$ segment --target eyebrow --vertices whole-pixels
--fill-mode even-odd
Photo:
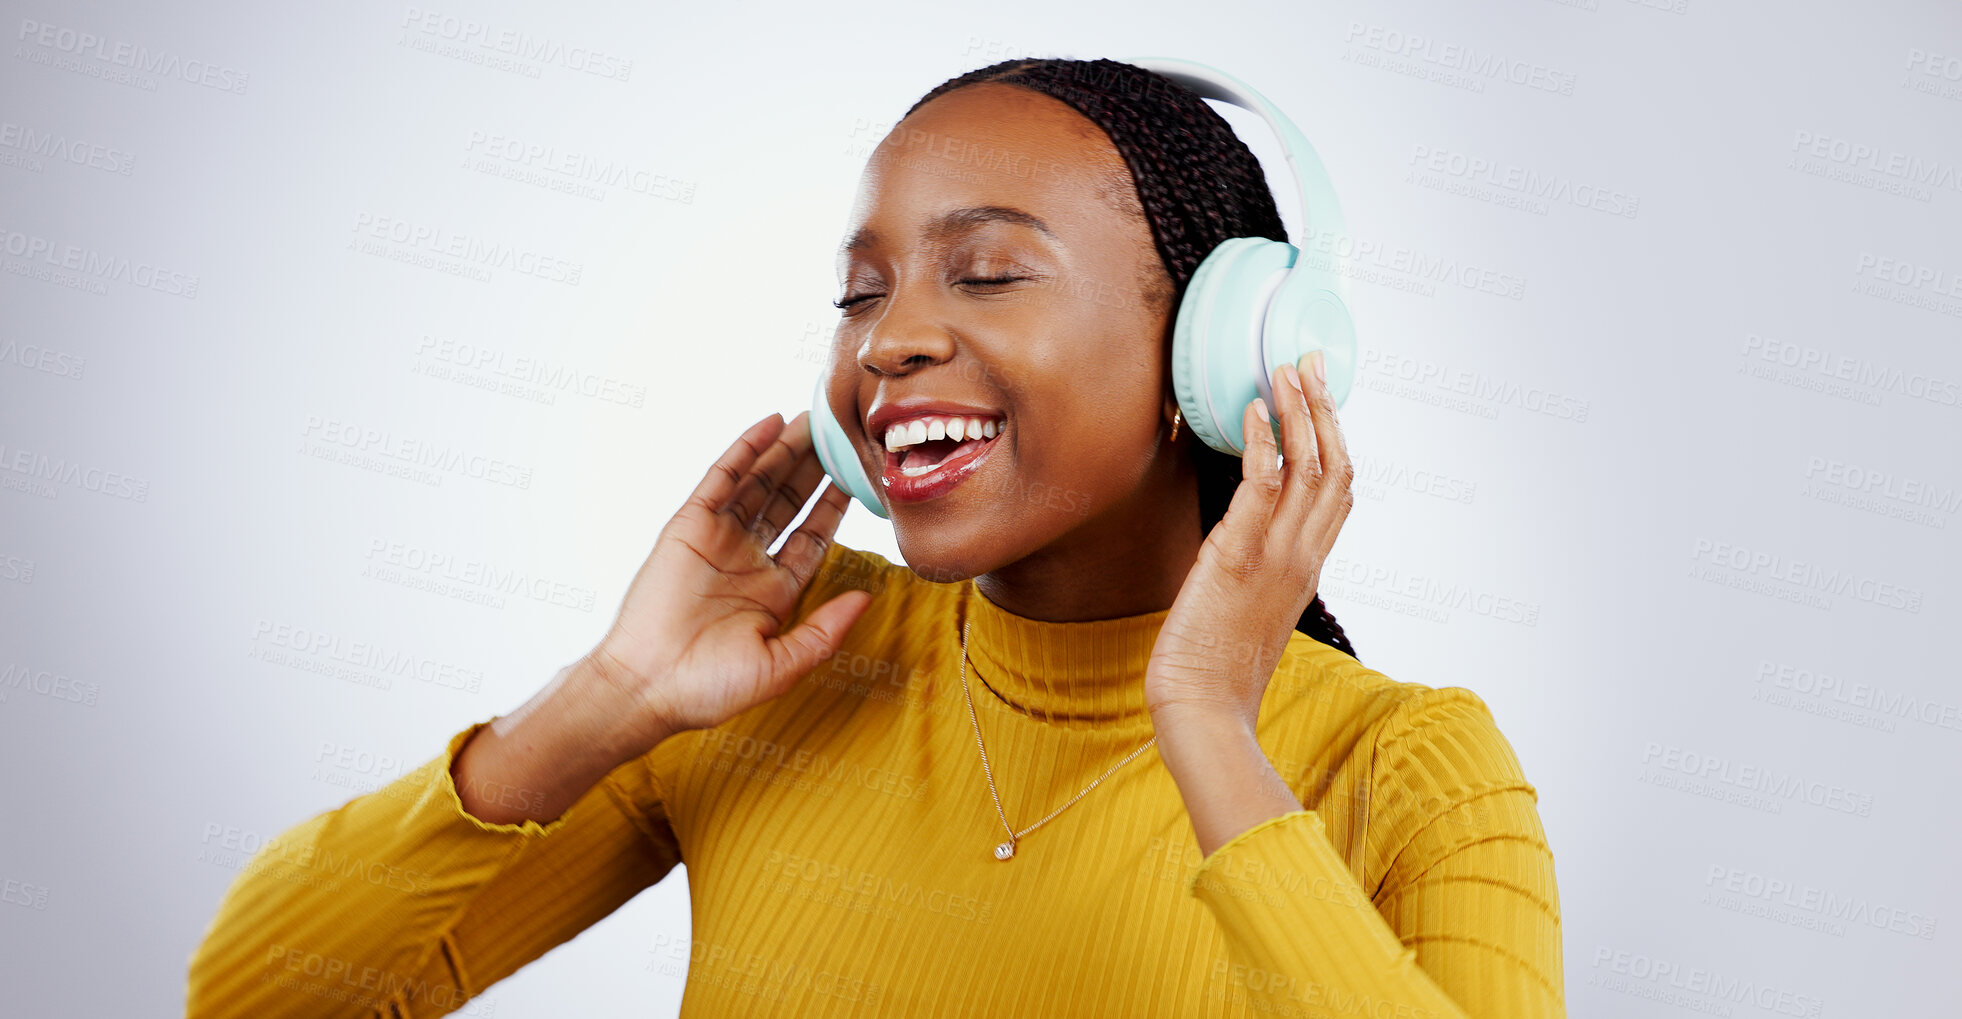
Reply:
[[[1042,219],[1022,210],[1001,206],[979,206],[956,209],[932,219],[922,230],[923,239],[936,240],[969,230],[989,222],[1005,222],[1032,228],[1054,239],[1056,235]],[[841,254],[856,251],[876,243],[879,235],[868,228],[860,228],[841,247]]]

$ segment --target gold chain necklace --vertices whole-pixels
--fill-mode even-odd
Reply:
[[[993,849],[997,860],[1007,861],[1014,856],[1017,841],[1071,806],[1117,770],[1155,744],[1155,735],[1087,786],[1073,798],[1040,820],[1018,832],[1009,823],[1005,815],[982,739],[974,704],[966,678],[968,625],[969,621],[964,612],[963,617],[961,651],[962,655],[961,681],[990,793],[999,816],[1010,837]]]

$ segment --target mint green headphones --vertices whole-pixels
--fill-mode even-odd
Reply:
[[[1257,394],[1273,413],[1272,373],[1283,364],[1295,363],[1312,350],[1322,349],[1330,393],[1339,407],[1352,389],[1356,356],[1355,328],[1342,294],[1346,289],[1342,274],[1301,262],[1299,249],[1290,243],[1256,237],[1236,237],[1217,244],[1196,269],[1181,300],[1174,327],[1172,357],[1173,386],[1184,422],[1210,448],[1236,456],[1243,455],[1242,411]],[[1229,103],[1261,115],[1278,137],[1297,185],[1307,228],[1340,239],[1346,232],[1332,183],[1312,145],[1280,110],[1244,82],[1206,65],[1175,58],[1140,58],[1127,62],[1165,76],[1204,98]],[[832,413],[825,393],[828,371],[817,380],[810,420],[814,445],[825,470],[835,482],[882,519],[889,516],[852,443]]]

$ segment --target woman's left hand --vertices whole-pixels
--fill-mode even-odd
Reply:
[[[1338,426],[1334,401],[1315,369],[1321,358],[1319,350],[1277,370],[1272,385],[1278,407],[1284,465],[1276,466],[1277,451],[1262,400],[1256,399],[1243,410],[1243,477],[1221,521],[1209,532],[1156,640],[1145,679],[1147,703],[1161,728],[1175,717],[1244,725],[1251,734],[1266,687],[1303,612],[1316,595],[1322,566],[1353,503],[1351,464]]]

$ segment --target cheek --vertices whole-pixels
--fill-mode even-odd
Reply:
[[[1048,393],[1047,398],[1024,406],[1019,416],[1023,424],[1013,445],[1016,472],[1023,485],[1039,484],[1073,492],[1076,502],[1109,503],[1130,490],[1144,474],[1156,454],[1157,424],[1155,389],[1125,382],[1101,385],[1086,377]]]

